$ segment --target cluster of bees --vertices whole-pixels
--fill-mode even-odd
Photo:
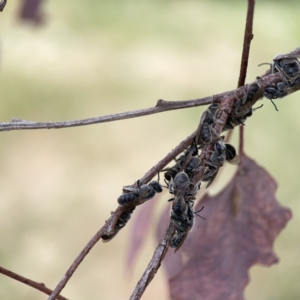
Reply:
[[[298,89],[300,84],[300,64],[297,58],[299,55],[300,48],[297,48],[296,50],[287,55],[279,55],[274,58],[271,67],[271,73],[275,73],[279,72],[281,76],[282,80],[275,85],[271,85],[265,88],[264,92],[264,96],[270,100],[284,97]]]
[[[160,171],[164,173],[164,181],[166,186],[162,186],[159,182],[159,173],[158,176],[158,181],[152,181],[148,184],[141,185],[137,180],[137,188],[124,188],[124,193],[118,199],[119,205],[128,207],[117,221],[115,228],[117,232],[125,226],[136,206],[154,197],[156,193],[162,192],[163,187],[167,188],[172,196],[172,198],[168,200],[172,202],[171,213],[171,220],[175,226],[175,233],[170,241],[170,247],[177,251],[183,243],[194,223],[195,215],[202,217],[198,214],[203,208],[198,211],[193,211],[194,200],[202,182],[207,182],[207,187],[213,182],[220,168],[226,161],[230,163],[237,164],[239,159],[233,146],[224,142],[224,137],[217,134],[214,128],[217,121],[217,116],[220,109],[220,103],[214,101],[203,113],[193,143],[176,159],[174,165]],[[284,97],[293,91],[300,83],[300,65],[296,55],[280,55],[274,58],[270,71],[273,73],[280,72],[282,80],[276,84],[268,86],[264,88],[263,95],[270,100]],[[224,126],[223,131],[229,130],[239,125],[244,125],[247,118],[251,116],[254,110],[252,106],[261,96],[260,85],[256,82],[249,85],[247,92],[242,98],[237,98]],[[212,147],[209,160],[201,161],[199,154],[199,150],[210,143]],[[193,176],[203,168],[204,168],[201,181],[193,185]]]

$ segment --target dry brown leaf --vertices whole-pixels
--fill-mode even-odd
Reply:
[[[173,300],[197,300],[201,299],[210,300],[237,300],[244,299],[244,289],[249,280],[248,273],[249,268],[255,264],[260,264],[269,266],[279,261],[273,251],[273,244],[275,239],[291,217],[291,211],[279,205],[274,196],[277,186],[275,182],[265,170],[248,157],[243,156],[239,171],[230,183],[224,190],[214,197],[205,196],[196,209],[200,208],[204,205],[203,215],[207,221],[198,220],[182,248],[181,262],[182,266],[181,270],[174,276],[169,275],[170,293]],[[173,262],[179,259],[178,255],[173,257]]]

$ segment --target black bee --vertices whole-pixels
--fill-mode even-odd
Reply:
[[[257,101],[257,92],[258,92],[260,88],[258,84],[257,83],[253,83],[249,85],[247,92],[241,99],[237,99],[231,112],[228,117],[223,129],[223,131],[229,130],[234,128],[235,126],[244,125],[247,118],[250,117],[255,109],[252,109],[252,105]]]
[[[177,174],[173,180],[172,178],[168,186],[169,190],[170,193],[174,195],[174,197],[179,198],[184,198],[187,194],[189,190],[189,187],[191,183],[188,175],[183,171]]]
[[[201,162],[200,158],[197,156],[193,156],[187,164],[186,169],[185,167],[185,172],[188,176],[190,179],[191,177],[194,173],[196,171],[199,169]]]
[[[175,252],[178,250],[183,243],[194,224],[194,214],[191,207],[186,203],[183,204],[185,205],[180,205],[183,203],[177,202],[175,206],[177,207],[172,206],[171,217],[172,222],[175,224],[176,230],[176,231],[170,242],[170,246],[171,248],[175,248]]]
[[[125,188],[123,189],[130,192],[126,193],[125,193],[120,196],[119,195],[118,202],[119,204],[124,206],[125,205],[129,205],[133,204],[138,205],[154,197],[156,193],[158,193],[162,192],[162,187],[159,182],[160,181],[152,181],[148,184],[140,185],[140,181],[138,179],[137,183],[137,187],[139,188]]]
[[[214,149],[207,164],[208,165],[203,177],[201,181],[208,182],[208,183],[206,187],[207,188],[211,185],[217,174],[219,169],[223,165],[226,160],[232,164],[237,164],[239,159],[233,146],[229,144],[225,144],[223,140],[221,139],[215,143],[214,148]]]
[[[249,85],[247,92],[241,99],[237,99],[237,101],[235,103],[233,110],[235,117],[241,117],[248,113],[251,109],[253,105],[258,99],[259,97],[256,96],[260,88],[258,84],[256,82]]]
[[[218,136],[213,127],[216,118],[215,117],[220,105],[219,103],[212,103],[203,113],[201,117],[200,121],[196,134],[196,139],[195,137],[196,144],[198,144],[201,148],[206,144],[207,144],[211,143],[214,139],[218,137]]]
[[[185,166],[190,159],[191,157],[199,155],[198,154],[198,150],[197,146],[194,141],[191,146],[185,151],[185,153],[180,156],[178,157],[180,158],[175,159],[175,164],[173,167],[164,169],[161,171],[165,171],[164,178],[165,176],[165,181],[166,183],[171,181],[171,179],[174,179],[177,174],[182,170],[186,167]]]
[[[172,210],[171,218],[174,223],[176,227],[176,231],[170,242],[170,246],[171,248],[175,248],[175,252],[179,249],[185,240],[188,235],[194,224],[194,215],[196,215],[204,219],[206,219],[201,216],[197,214],[205,207],[202,207],[199,211],[195,212],[192,210],[192,206],[191,205],[187,205],[182,207],[180,206],[176,209]]]
[[[300,64],[297,57],[293,51],[292,53],[284,55],[279,55],[274,58],[272,63],[271,66],[271,72],[274,73],[279,72],[281,75],[284,81],[289,85],[293,84],[300,74]]]
[[[277,110],[276,106],[272,100],[273,99],[282,98],[294,92],[299,89],[300,83],[300,76],[298,76],[293,82],[292,84],[287,83],[282,81],[272,85],[267,86],[264,91],[264,96],[272,101],[272,102],[276,109]]]
[[[286,84],[282,82],[278,82],[277,84],[270,85],[265,88],[264,92],[264,96],[269,99],[271,100],[273,99],[282,98],[286,96],[287,94],[286,89],[287,85]]]
[[[272,101],[273,99],[282,98],[293,92],[299,88],[300,80],[300,64],[298,59],[299,53],[299,47],[292,52],[288,54],[282,55],[277,55],[273,60],[271,64],[271,70],[270,68],[271,73],[280,73],[282,81],[272,85],[267,86],[264,91],[264,96],[269,99],[270,99],[277,111],[278,110],[274,102]]]
[[[131,217],[132,213],[135,209],[135,207],[133,207],[123,212],[119,218],[116,223],[115,228],[114,234],[110,236],[106,235],[103,235],[102,238],[103,242],[107,242],[114,238],[116,236],[120,229],[122,229],[127,223]]]

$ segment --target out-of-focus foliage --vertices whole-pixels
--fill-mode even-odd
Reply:
[[[153,106],[158,98],[177,100],[201,97],[235,88],[237,84],[246,12],[246,1],[215,2],[207,1],[63,1],[54,0],[43,3],[46,20],[41,28],[17,21],[20,2],[10,1],[0,16],[0,81],[1,121],[7,121],[14,117],[31,120],[46,121],[77,119]],[[0,264],[11,270],[54,287],[88,240],[103,224],[115,207],[123,186],[140,177],[179,142],[197,128],[202,107],[117,122],[63,130],[6,132],[1,134],[0,145],[1,194],[0,199]],[[278,113],[266,99],[262,109],[256,111],[246,124],[246,152],[275,177],[279,185],[276,197],[285,205],[292,209],[294,217],[275,243],[275,251],[281,259],[279,264],[270,268],[254,267],[251,272],[251,282],[246,291],[248,299],[298,299],[300,288],[297,283],[300,273],[300,266],[297,259],[300,248],[299,236],[300,218],[300,187],[298,183],[300,172],[298,157],[299,141],[297,137],[300,130],[298,93],[277,102]],[[122,272],[128,241],[130,222],[111,243],[98,245],[86,258],[62,293],[72,299],[123,299],[128,297],[151,257],[156,243],[150,234],[130,283]],[[257,1],[254,22],[254,37],[249,62],[248,83],[264,72],[265,67],[257,67],[258,63],[269,62],[276,54],[288,52],[299,46],[300,35],[298,11],[287,1]],[[40,299],[42,294],[0,275],[0,298],[4,300],[13,299]],[[143,299],[167,299],[167,282],[161,270],[148,288]],[[214,193],[224,185],[236,168],[229,165],[211,189]],[[165,206],[168,195],[163,195],[158,202]]]

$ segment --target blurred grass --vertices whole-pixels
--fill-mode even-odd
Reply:
[[[48,121],[77,119],[153,106],[158,98],[177,100],[202,97],[234,88],[237,84],[246,11],[245,2],[192,1],[61,1],[46,1],[44,8],[48,18],[45,27],[37,28],[16,22],[17,2],[9,3],[0,16],[0,38],[1,44],[0,77],[1,121],[7,121],[14,117],[31,120]],[[3,132],[0,142],[0,179],[2,183],[0,207],[0,265],[53,288],[85,244],[102,225],[116,205],[116,200],[123,186],[140,177],[161,158],[196,128],[202,108],[195,108],[117,122],[64,130]],[[300,289],[298,282],[300,267],[298,262],[300,215],[300,195],[298,157],[300,122],[298,116],[299,105],[296,94],[277,102],[279,112],[275,111],[271,104],[264,100],[264,107],[256,112],[246,125],[246,152],[275,177],[279,185],[277,196],[281,203],[293,210],[294,217],[276,241],[275,250],[280,258],[280,263],[270,268],[255,266],[250,272],[251,280],[246,290],[246,299],[299,299]],[[126,279],[124,267],[125,255],[128,245],[130,222],[110,244],[98,244],[80,266],[65,289],[63,294],[72,299],[127,299],[151,257],[155,244],[151,235],[143,250],[131,280]],[[276,54],[288,52],[298,46],[300,36],[298,10],[288,2],[259,1],[256,5],[254,32],[248,75],[248,83],[265,70],[256,66],[262,62],[269,62]],[[42,294],[0,275],[0,299],[40,299]],[[159,271],[142,299],[167,299],[168,291],[163,271]],[[216,193],[234,171],[234,167],[228,167],[211,191]],[[236,146],[236,135],[233,140]]]

